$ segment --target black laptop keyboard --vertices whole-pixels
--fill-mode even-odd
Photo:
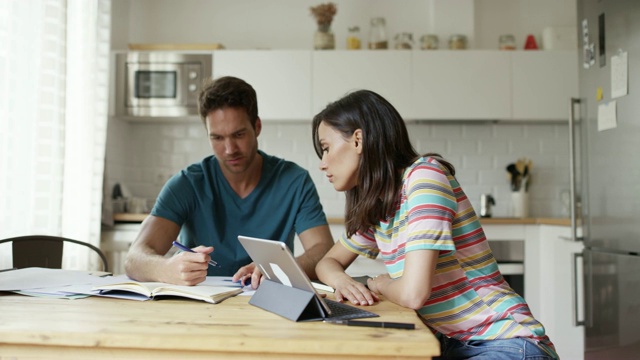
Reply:
[[[324,299],[328,306],[331,311],[331,316],[330,314],[329,319],[337,320],[364,318],[375,317],[379,317],[379,315],[365,310],[361,308],[356,307],[328,299]]]

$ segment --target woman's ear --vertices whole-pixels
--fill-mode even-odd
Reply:
[[[362,130],[358,129],[354,131],[352,138],[355,147],[358,154],[361,154],[363,149],[363,137]]]

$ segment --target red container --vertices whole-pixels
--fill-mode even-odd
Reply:
[[[530,34],[530,35],[527,36],[524,48],[526,50],[534,50],[538,49],[538,46],[534,36]]]

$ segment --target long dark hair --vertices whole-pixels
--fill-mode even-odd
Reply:
[[[346,192],[345,222],[347,235],[351,236],[357,232],[363,233],[376,224],[395,213],[402,185],[402,172],[420,156],[412,146],[405,123],[396,109],[384,98],[375,92],[367,90],[360,90],[351,93],[332,103],[314,117],[312,128],[313,143],[317,156],[322,159],[322,150],[318,136],[318,128],[321,122],[342,134],[345,139],[350,137],[358,129],[362,130],[363,151],[358,170],[358,184]],[[430,153],[424,156],[436,156],[453,176],[456,170],[438,154]]]

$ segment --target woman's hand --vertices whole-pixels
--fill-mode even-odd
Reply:
[[[260,270],[253,262],[247,265],[240,268],[232,277],[232,281],[236,282],[240,282],[244,286],[250,282],[251,286],[254,290],[257,289],[261,282],[263,277]]]
[[[376,294],[380,294],[382,293],[381,289],[390,281],[392,281],[392,280],[389,275],[390,274],[381,274],[367,280],[367,286],[370,290]]]
[[[347,300],[356,305],[372,305],[379,300],[378,295],[372,292],[363,284],[354,280],[348,275],[345,274],[334,282],[336,300],[340,302]]]

